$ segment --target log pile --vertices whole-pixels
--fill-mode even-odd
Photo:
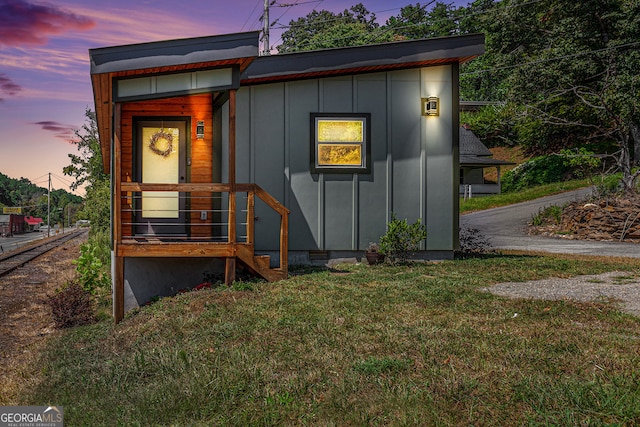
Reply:
[[[554,226],[533,227],[532,233],[560,236],[565,238],[606,241],[622,241],[640,243],[640,195],[631,197],[612,197],[590,202],[574,202],[565,207],[559,224]]]

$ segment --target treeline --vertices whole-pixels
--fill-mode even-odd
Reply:
[[[4,174],[0,173],[0,206],[13,207],[21,207],[23,214],[31,216],[43,218],[46,223],[48,211],[48,190],[37,186],[27,179],[23,178],[17,179],[11,178]],[[75,222],[77,213],[82,205],[83,200],[81,197],[68,192],[62,189],[51,190],[50,212],[51,210],[51,223],[54,224],[64,220],[65,224]]]

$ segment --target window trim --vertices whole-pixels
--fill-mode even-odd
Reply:
[[[371,113],[310,113],[310,167],[311,173],[356,174],[371,174]],[[318,137],[318,121],[321,120],[331,120],[344,121],[363,121],[363,140],[360,144],[361,148],[361,156],[365,156],[360,166],[348,165],[343,166],[337,165],[318,165],[318,148],[319,144]],[[345,143],[336,141],[335,144],[345,144]],[[332,142],[322,142],[322,144],[327,144]],[[357,143],[346,143],[348,144],[359,144]]]

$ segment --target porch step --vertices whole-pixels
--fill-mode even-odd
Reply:
[[[267,255],[255,255],[254,258],[256,265],[257,265],[264,269],[270,269],[270,263],[271,257]]]
[[[279,268],[270,268],[270,256],[266,255],[255,255],[252,249],[246,246],[238,246],[237,258],[250,270],[254,273],[271,282],[282,280],[287,278],[287,272]]]

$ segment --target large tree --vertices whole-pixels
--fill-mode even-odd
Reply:
[[[625,191],[633,191],[640,172],[633,172],[631,152],[640,144],[639,120],[640,116],[640,60],[638,35],[639,25],[640,5],[637,1],[623,0],[587,0],[580,2],[565,0],[544,0],[536,2],[525,2],[521,0],[503,0],[498,5],[487,30],[491,35],[491,48],[497,59],[495,67],[510,71],[505,79],[506,92],[505,100],[516,107],[520,129],[529,131],[532,138],[539,137],[548,148],[594,142],[612,142],[617,149],[612,154],[623,176],[621,185]]]
[[[376,21],[376,16],[367,10],[363,4],[360,3],[337,14],[326,10],[314,11],[303,17],[290,21],[288,28],[282,35],[282,44],[276,47],[280,53],[363,45],[390,41],[394,38],[392,33],[388,31],[380,31],[379,25]]]
[[[466,8],[462,7],[458,8],[453,5],[440,2],[436,2],[434,6],[428,11],[428,7],[434,2],[430,2],[423,5],[419,3],[403,7],[398,15],[390,17],[387,21],[386,27],[397,35],[407,39],[416,39],[445,36],[450,36],[460,34],[466,32],[461,27],[459,23],[460,16],[465,14]]]

